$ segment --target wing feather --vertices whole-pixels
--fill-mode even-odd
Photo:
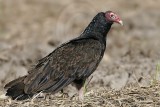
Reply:
[[[25,84],[25,92],[28,93],[35,93],[40,91],[44,91],[48,92],[53,91],[51,92],[56,92],[62,89],[73,81],[78,78],[87,78],[97,67],[102,57],[102,52],[103,54],[104,49],[102,45],[99,41],[94,39],[90,39],[86,40],[87,39],[84,39],[80,40],[72,41],[63,45],[55,50],[48,56],[42,59],[33,70],[26,78],[24,82]]]

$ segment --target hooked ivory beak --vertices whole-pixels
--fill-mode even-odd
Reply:
[[[123,22],[124,21],[120,20],[117,22],[122,26],[123,26]]]

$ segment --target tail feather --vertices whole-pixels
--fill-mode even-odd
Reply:
[[[20,77],[8,83],[3,87],[6,89],[8,89],[13,86],[17,84],[18,83],[23,82],[26,77],[27,76],[22,76],[24,77]]]
[[[12,81],[5,86],[5,87],[7,90],[6,96],[10,96],[13,100],[24,100],[32,97],[34,94],[26,94],[24,91],[25,84],[23,83],[24,77],[23,78]]]

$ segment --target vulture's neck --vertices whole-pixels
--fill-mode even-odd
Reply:
[[[84,31],[83,33],[85,34],[89,34],[93,32],[95,33],[99,33],[100,34],[104,36],[102,37],[106,37],[108,32],[109,32],[110,29],[112,24],[114,23],[107,22],[105,18],[105,14],[102,12],[101,12],[97,14],[93,19],[88,26]]]

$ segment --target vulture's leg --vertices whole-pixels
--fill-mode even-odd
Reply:
[[[85,79],[80,79],[78,80],[74,80],[75,85],[79,92],[78,91],[79,95],[79,100],[83,101],[84,99],[84,89]]]

